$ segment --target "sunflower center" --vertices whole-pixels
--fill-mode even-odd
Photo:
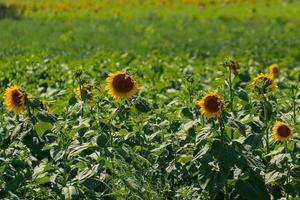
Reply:
[[[273,68],[272,69],[273,73],[276,74],[280,71],[277,69],[279,68],[275,67]]]
[[[13,104],[15,104],[17,106],[21,106],[22,104],[22,93],[20,91],[16,90],[15,90],[13,91],[12,92],[12,100]]]
[[[205,104],[205,107],[209,112],[214,113],[219,111],[220,110],[221,102],[218,97],[212,96],[210,96],[206,98],[205,102],[204,106]]]
[[[134,86],[134,82],[133,81],[128,75],[124,74],[120,74],[115,77],[114,78],[112,83],[114,88],[117,92],[124,93],[131,91]]]
[[[81,98],[86,99],[86,98],[90,98],[92,96],[90,95],[89,94],[88,90],[84,89],[81,89],[81,95],[80,93],[81,97]]]
[[[289,136],[291,133],[291,132],[290,128],[285,125],[281,125],[278,129],[277,132],[279,136],[284,137],[284,138]]]

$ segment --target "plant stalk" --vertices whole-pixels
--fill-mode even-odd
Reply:
[[[286,183],[288,186],[289,183],[290,169],[288,162],[288,159],[286,159],[286,164],[287,172]],[[288,154],[289,153],[288,150],[288,143],[286,140],[285,145],[285,153]],[[288,200],[289,198],[289,196],[287,192],[286,193],[286,199]]]
[[[224,129],[223,124],[221,118],[221,117],[218,118],[220,129],[222,142],[224,145],[225,141]]]
[[[267,129],[268,125],[268,115],[267,111],[266,100],[264,96],[263,98],[263,107],[264,119],[265,129],[266,141],[267,155],[270,151],[269,144],[269,136],[268,127]]]

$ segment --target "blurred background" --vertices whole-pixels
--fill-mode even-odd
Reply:
[[[300,22],[300,1],[284,0],[22,0],[0,0],[0,57],[9,54],[32,54],[36,53],[50,55],[59,55],[65,59],[84,58],[95,54],[100,51],[128,52],[143,56],[155,51],[161,54],[172,55],[184,52],[199,57],[222,56],[229,55],[234,56],[251,55],[257,60],[265,60],[269,57],[283,58],[289,55],[300,60],[299,38],[300,32],[299,26]]]

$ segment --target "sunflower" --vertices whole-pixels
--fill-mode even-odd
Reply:
[[[138,90],[138,86],[135,80],[130,75],[125,72],[121,72],[119,71],[115,73],[110,73],[106,80],[107,84],[106,86],[106,90],[107,90],[109,95],[116,99],[118,98],[123,99],[131,99],[133,96]]]
[[[76,97],[78,101],[83,100],[83,101],[86,100],[92,101],[93,97],[92,90],[94,89],[94,85],[90,84],[85,84],[78,86],[75,91]]]
[[[274,77],[277,77],[279,75],[280,71],[279,70],[279,66],[276,64],[272,64],[273,65],[269,66],[269,68],[268,68],[270,73],[273,74]]]
[[[5,90],[4,96],[5,100],[5,104],[10,111],[15,111],[16,113],[20,113],[24,111],[25,109],[25,105],[27,102],[27,96],[24,91],[23,91],[17,86],[11,86]]]
[[[231,73],[237,73],[237,72],[240,68],[240,66],[238,62],[233,62],[229,67],[231,68],[229,68]]]
[[[269,92],[275,92],[276,90],[276,84],[271,75],[264,74],[260,73],[262,74],[258,74],[256,78],[255,77],[252,83],[252,88],[254,93],[257,98],[259,98],[261,95],[266,94]]]
[[[208,92],[203,98],[198,101],[198,104],[202,113],[206,118],[217,117],[221,115],[224,102],[223,99],[222,95],[221,97],[217,92]]]
[[[291,128],[288,123],[284,122],[276,122],[273,127],[273,131],[272,129],[274,139],[275,139],[282,142],[286,141],[293,137],[293,132]]]

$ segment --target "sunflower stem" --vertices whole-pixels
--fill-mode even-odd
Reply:
[[[63,176],[64,180],[64,184],[67,185],[68,176],[67,171],[67,159],[66,152],[65,150],[63,157],[63,162],[65,167],[64,168],[64,172]]]
[[[232,70],[230,66],[229,68],[229,72],[228,81],[230,93],[230,108],[231,112],[235,113],[234,112],[233,105],[233,95],[232,80]]]
[[[94,113],[94,112],[92,104],[89,108],[90,114],[92,117]]]
[[[111,124],[111,121],[117,116],[120,111],[121,107],[121,104],[118,103],[118,107],[117,108],[112,115],[109,120],[108,124]],[[109,129],[108,133],[109,131],[110,147],[113,148],[113,134],[112,125],[111,127],[110,125]],[[113,153],[111,157],[112,173],[112,178],[114,177],[113,172],[114,167],[114,163],[113,163],[115,159],[115,154]]]
[[[121,104],[118,104],[118,107],[114,112],[109,120],[109,124],[111,124],[111,121],[116,117],[120,110],[121,106]],[[110,146],[113,147],[113,138],[112,129],[110,125],[110,132],[109,130],[110,136]]]
[[[292,89],[292,101],[293,99],[292,104],[293,118],[294,127],[296,124],[296,120],[297,122],[296,117],[297,119],[296,114],[296,91],[297,93],[296,88],[295,86],[292,86],[291,91]]]
[[[82,97],[82,87],[81,80],[79,77],[79,86],[80,94],[80,98],[82,102],[81,115],[82,119],[83,118],[84,112],[84,105],[85,107],[84,101]]]
[[[114,166],[115,154],[113,152],[113,132],[111,124],[111,121],[116,117],[120,110],[121,106],[121,103],[120,105],[119,103],[117,108],[109,119],[109,122],[106,124],[110,124],[108,131],[109,135],[109,145],[111,149],[110,160],[111,158],[111,179],[112,181],[110,187],[112,190],[113,186],[113,182],[112,184],[114,177]]]
[[[63,159],[63,163],[64,167],[63,172],[63,180],[65,185],[67,185],[68,176],[67,167],[68,166],[67,163],[67,156],[66,152],[68,140],[67,135],[66,137],[65,132],[62,131],[61,134],[62,132],[61,137],[61,143],[64,150]]]
[[[26,102],[26,106],[29,118],[31,119],[32,117],[32,115],[29,104],[27,103]]]
[[[203,126],[205,125],[205,118],[202,114],[201,116],[200,114],[199,121],[202,127]]]
[[[212,123],[214,128],[216,128],[216,125],[214,120],[213,118]]]
[[[264,120],[265,128],[266,142],[267,154],[268,154],[270,150],[269,147],[269,140],[268,125],[268,115],[267,110],[266,101],[265,97],[263,97],[263,101],[262,102],[263,106]]]
[[[297,122],[296,107],[297,107],[296,103],[296,99],[297,87],[294,85],[293,84],[291,88],[292,92],[291,90],[292,94],[292,106],[293,118],[292,116],[293,120],[293,124],[295,128]],[[295,140],[294,145],[294,151],[296,151],[297,147],[297,143]]]
[[[231,75],[232,77],[232,70],[230,66],[229,68],[229,79],[228,84],[229,82],[230,97],[230,107],[231,111],[234,115],[235,117],[235,113],[233,107],[233,93],[232,84],[232,80]],[[234,137],[233,131],[234,130],[230,129],[231,139],[235,138]]]
[[[289,183],[290,169],[288,162],[288,159],[286,159],[286,166],[287,170],[286,185],[290,184]],[[288,154],[289,152],[288,147],[288,143],[286,140],[284,144],[285,144],[285,153]],[[286,199],[288,200],[289,198],[288,192],[286,192]]]
[[[228,191],[228,185],[226,180],[224,188],[224,192],[225,200],[229,200],[230,199]]]
[[[225,141],[224,129],[223,124],[220,116],[218,119],[219,123],[221,136],[222,141],[223,145]]]

